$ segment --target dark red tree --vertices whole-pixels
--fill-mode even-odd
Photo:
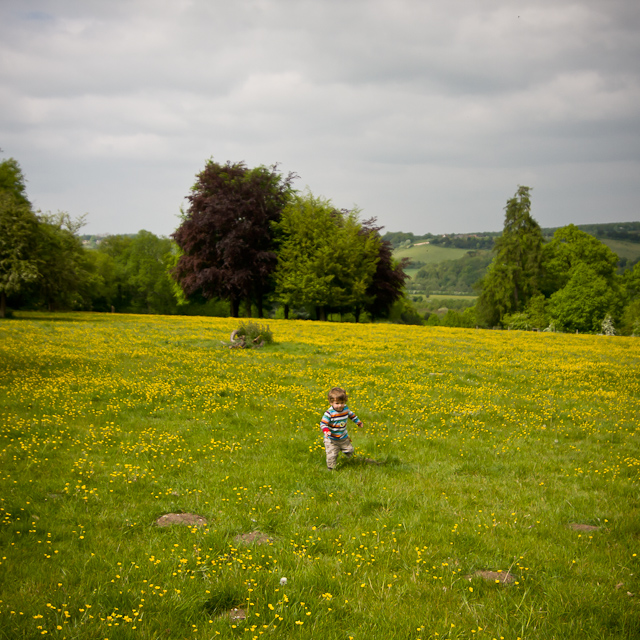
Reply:
[[[373,300],[364,307],[373,319],[388,316],[393,304],[403,296],[403,289],[408,276],[404,270],[409,261],[405,258],[397,262],[393,257],[393,247],[388,240],[380,238],[379,257],[372,283],[367,290],[367,294]],[[372,218],[363,222],[363,232],[379,234],[382,227],[375,225],[376,219]]]
[[[258,316],[262,317],[264,300],[271,287],[271,275],[277,263],[272,223],[277,220],[292,191],[293,174],[283,177],[277,170],[277,166],[248,169],[243,162],[220,164],[210,159],[197,179],[188,198],[190,204],[179,227],[172,236],[182,252],[172,273],[187,297],[198,293],[207,298],[216,297],[230,301],[232,317],[238,317],[241,300],[246,300],[250,311],[252,301],[257,305]]]

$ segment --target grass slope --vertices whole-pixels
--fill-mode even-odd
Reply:
[[[230,350],[223,345],[238,322],[230,319],[77,314],[24,314],[0,325],[0,639],[43,637],[85,639],[228,638],[373,639],[632,639],[640,636],[640,376],[640,341],[634,338],[279,321],[269,323],[278,344],[256,351]],[[358,456],[352,462],[342,459],[336,472],[326,471],[318,421],[326,406],[325,393],[332,385],[344,385],[365,429],[351,429]],[[160,515],[184,512],[206,517],[207,526],[156,526]],[[257,531],[271,540],[266,546],[237,537]]]
[[[411,260],[423,262],[428,264],[441,262],[447,260],[454,260],[460,258],[469,251],[466,249],[448,248],[429,244],[413,245],[412,247],[396,250],[394,254],[395,259],[410,258]]]
[[[609,247],[613,252],[617,254],[619,258],[625,258],[631,262],[632,262],[640,258],[640,243],[634,243],[626,241],[606,239],[601,239],[601,242]]]

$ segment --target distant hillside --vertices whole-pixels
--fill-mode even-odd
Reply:
[[[383,237],[391,243],[394,249],[407,248],[418,243],[428,242],[433,245],[451,248],[468,249],[491,249],[496,239],[502,232],[480,232],[457,234],[432,234],[428,233],[420,236],[409,232],[387,232]],[[596,237],[609,246],[607,241],[615,241],[633,244],[640,244],[640,222],[625,222],[623,223],[611,223],[575,225],[580,229]],[[547,238],[551,238],[556,230],[561,227],[542,228],[543,235]]]
[[[406,288],[413,293],[470,294],[474,293],[474,285],[484,274],[493,256],[491,249],[502,232],[482,232],[466,234],[448,234],[440,235],[426,234],[422,236],[403,232],[389,232],[383,236],[394,246],[394,255],[397,259],[408,258],[410,262],[405,270],[411,279]],[[606,223],[594,225],[575,225],[580,229],[592,235],[608,246],[618,255],[620,271],[630,268],[640,260],[640,222]],[[561,227],[541,229],[546,240],[550,240],[556,230]]]

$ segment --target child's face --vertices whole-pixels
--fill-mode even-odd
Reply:
[[[332,408],[336,411],[341,412],[344,408],[346,404],[346,400],[342,399],[338,399],[332,398],[331,401]]]

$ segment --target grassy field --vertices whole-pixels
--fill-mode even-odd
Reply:
[[[468,249],[461,249],[428,244],[419,244],[408,248],[395,250],[393,255],[396,259],[409,258],[412,260],[423,262],[427,264],[441,262],[447,260],[454,260],[462,257],[468,253]]]
[[[616,240],[605,239],[601,241],[605,244],[621,258],[626,258],[631,262],[639,258],[640,258],[640,244]]]
[[[238,322],[230,319],[80,314],[26,314],[0,323],[0,638],[136,639],[287,638],[335,640],[404,639],[634,639],[640,637],[640,340],[632,338],[293,321],[270,321],[277,344],[255,351],[230,350],[222,345]],[[363,430],[351,429],[358,456],[340,461],[336,472],[327,472],[318,421],[327,404],[324,394],[334,384],[348,388],[351,408],[366,422]],[[207,520],[164,527],[157,520],[166,514],[194,514]]]
[[[408,258],[414,261],[429,264],[442,262],[448,260],[456,260],[467,254],[468,250],[455,248],[438,246],[425,243],[402,249],[395,250],[393,254],[394,258],[398,260],[404,258]],[[404,270],[411,280],[417,275],[422,266],[415,268],[408,268]]]

